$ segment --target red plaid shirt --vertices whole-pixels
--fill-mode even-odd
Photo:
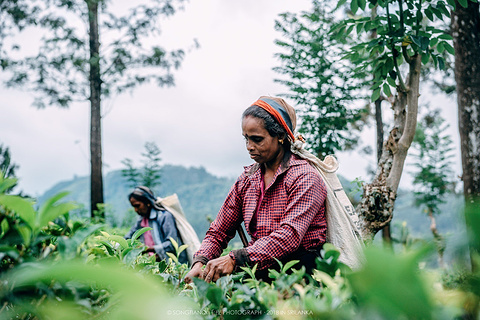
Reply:
[[[219,257],[223,250],[234,236],[237,228],[243,220],[248,233],[251,237],[249,245],[242,253],[252,265],[258,263],[258,269],[263,269],[275,263],[274,258],[280,259],[302,247],[306,250],[320,246],[325,243],[327,225],[325,215],[325,201],[327,193],[325,185],[322,179],[316,171],[307,161],[292,154],[287,165],[279,167],[271,183],[264,191],[263,200],[256,213],[257,207],[263,185],[262,172],[260,165],[256,164],[246,167],[244,172],[232,187],[225,201],[216,218],[212,223],[200,248],[195,254],[196,260],[204,262]]]

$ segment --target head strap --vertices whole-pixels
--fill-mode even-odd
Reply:
[[[286,110],[281,106],[273,100],[270,99],[262,98],[253,103],[252,105],[258,106],[266,111],[275,118],[280,125],[286,130],[287,134],[291,139],[292,143],[295,140],[293,132],[292,123],[290,118]]]

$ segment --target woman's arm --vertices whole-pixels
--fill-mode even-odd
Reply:
[[[140,229],[140,225],[141,217],[139,220],[138,218],[135,224],[134,224],[127,234],[125,234],[124,238],[127,239],[131,239],[131,238],[136,231]]]
[[[169,257],[165,253],[170,252],[176,255],[175,249],[170,239],[171,238],[180,243],[180,238],[176,224],[175,219],[171,213],[167,211],[163,212],[164,213],[159,212],[156,222],[158,223],[159,231],[163,234],[164,238],[162,242],[154,245],[153,249],[160,259],[165,259]]]
[[[232,187],[223,204],[215,220],[211,224],[208,230],[199,250],[194,254],[195,258],[194,262],[199,261],[206,265],[209,260],[219,257],[228,243],[235,235],[236,230],[243,220],[242,211],[242,204],[241,189],[243,184],[242,175]]]

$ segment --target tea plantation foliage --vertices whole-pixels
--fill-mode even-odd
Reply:
[[[207,283],[197,278],[190,286],[182,281],[189,267],[178,263],[176,256],[172,254],[167,261],[156,262],[153,257],[143,254],[144,247],[137,238],[149,228],[141,229],[131,240],[125,240],[113,227],[84,220],[71,220],[70,213],[76,205],[62,201],[66,194],[58,194],[50,198],[38,209],[34,199],[4,193],[16,180],[0,177],[0,223],[1,227],[0,266],[0,318],[7,319],[249,319],[453,319],[466,314],[477,317],[480,297],[480,273],[467,271],[459,264],[447,270],[431,270],[424,268],[424,260],[434,253],[433,246],[428,244],[395,253],[372,246],[366,249],[367,262],[361,270],[353,271],[338,261],[339,251],[328,243],[323,249],[323,260],[318,260],[318,268],[312,277],[305,277],[304,269],[296,270],[294,261],[283,265],[280,272],[271,271],[272,283],[257,281],[254,274],[255,268],[244,268],[242,272],[221,278],[215,283]],[[480,212],[467,212],[472,219],[473,233],[472,244],[478,249],[480,242]],[[478,254],[472,254],[478,267],[480,261]],[[177,246],[177,254],[186,248]]]

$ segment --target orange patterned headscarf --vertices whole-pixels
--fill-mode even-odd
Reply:
[[[277,121],[286,131],[292,142],[295,140],[294,133],[296,125],[296,116],[294,108],[292,107],[282,99],[275,97],[261,96],[257,101],[252,104],[259,107],[263,109],[273,116]]]

